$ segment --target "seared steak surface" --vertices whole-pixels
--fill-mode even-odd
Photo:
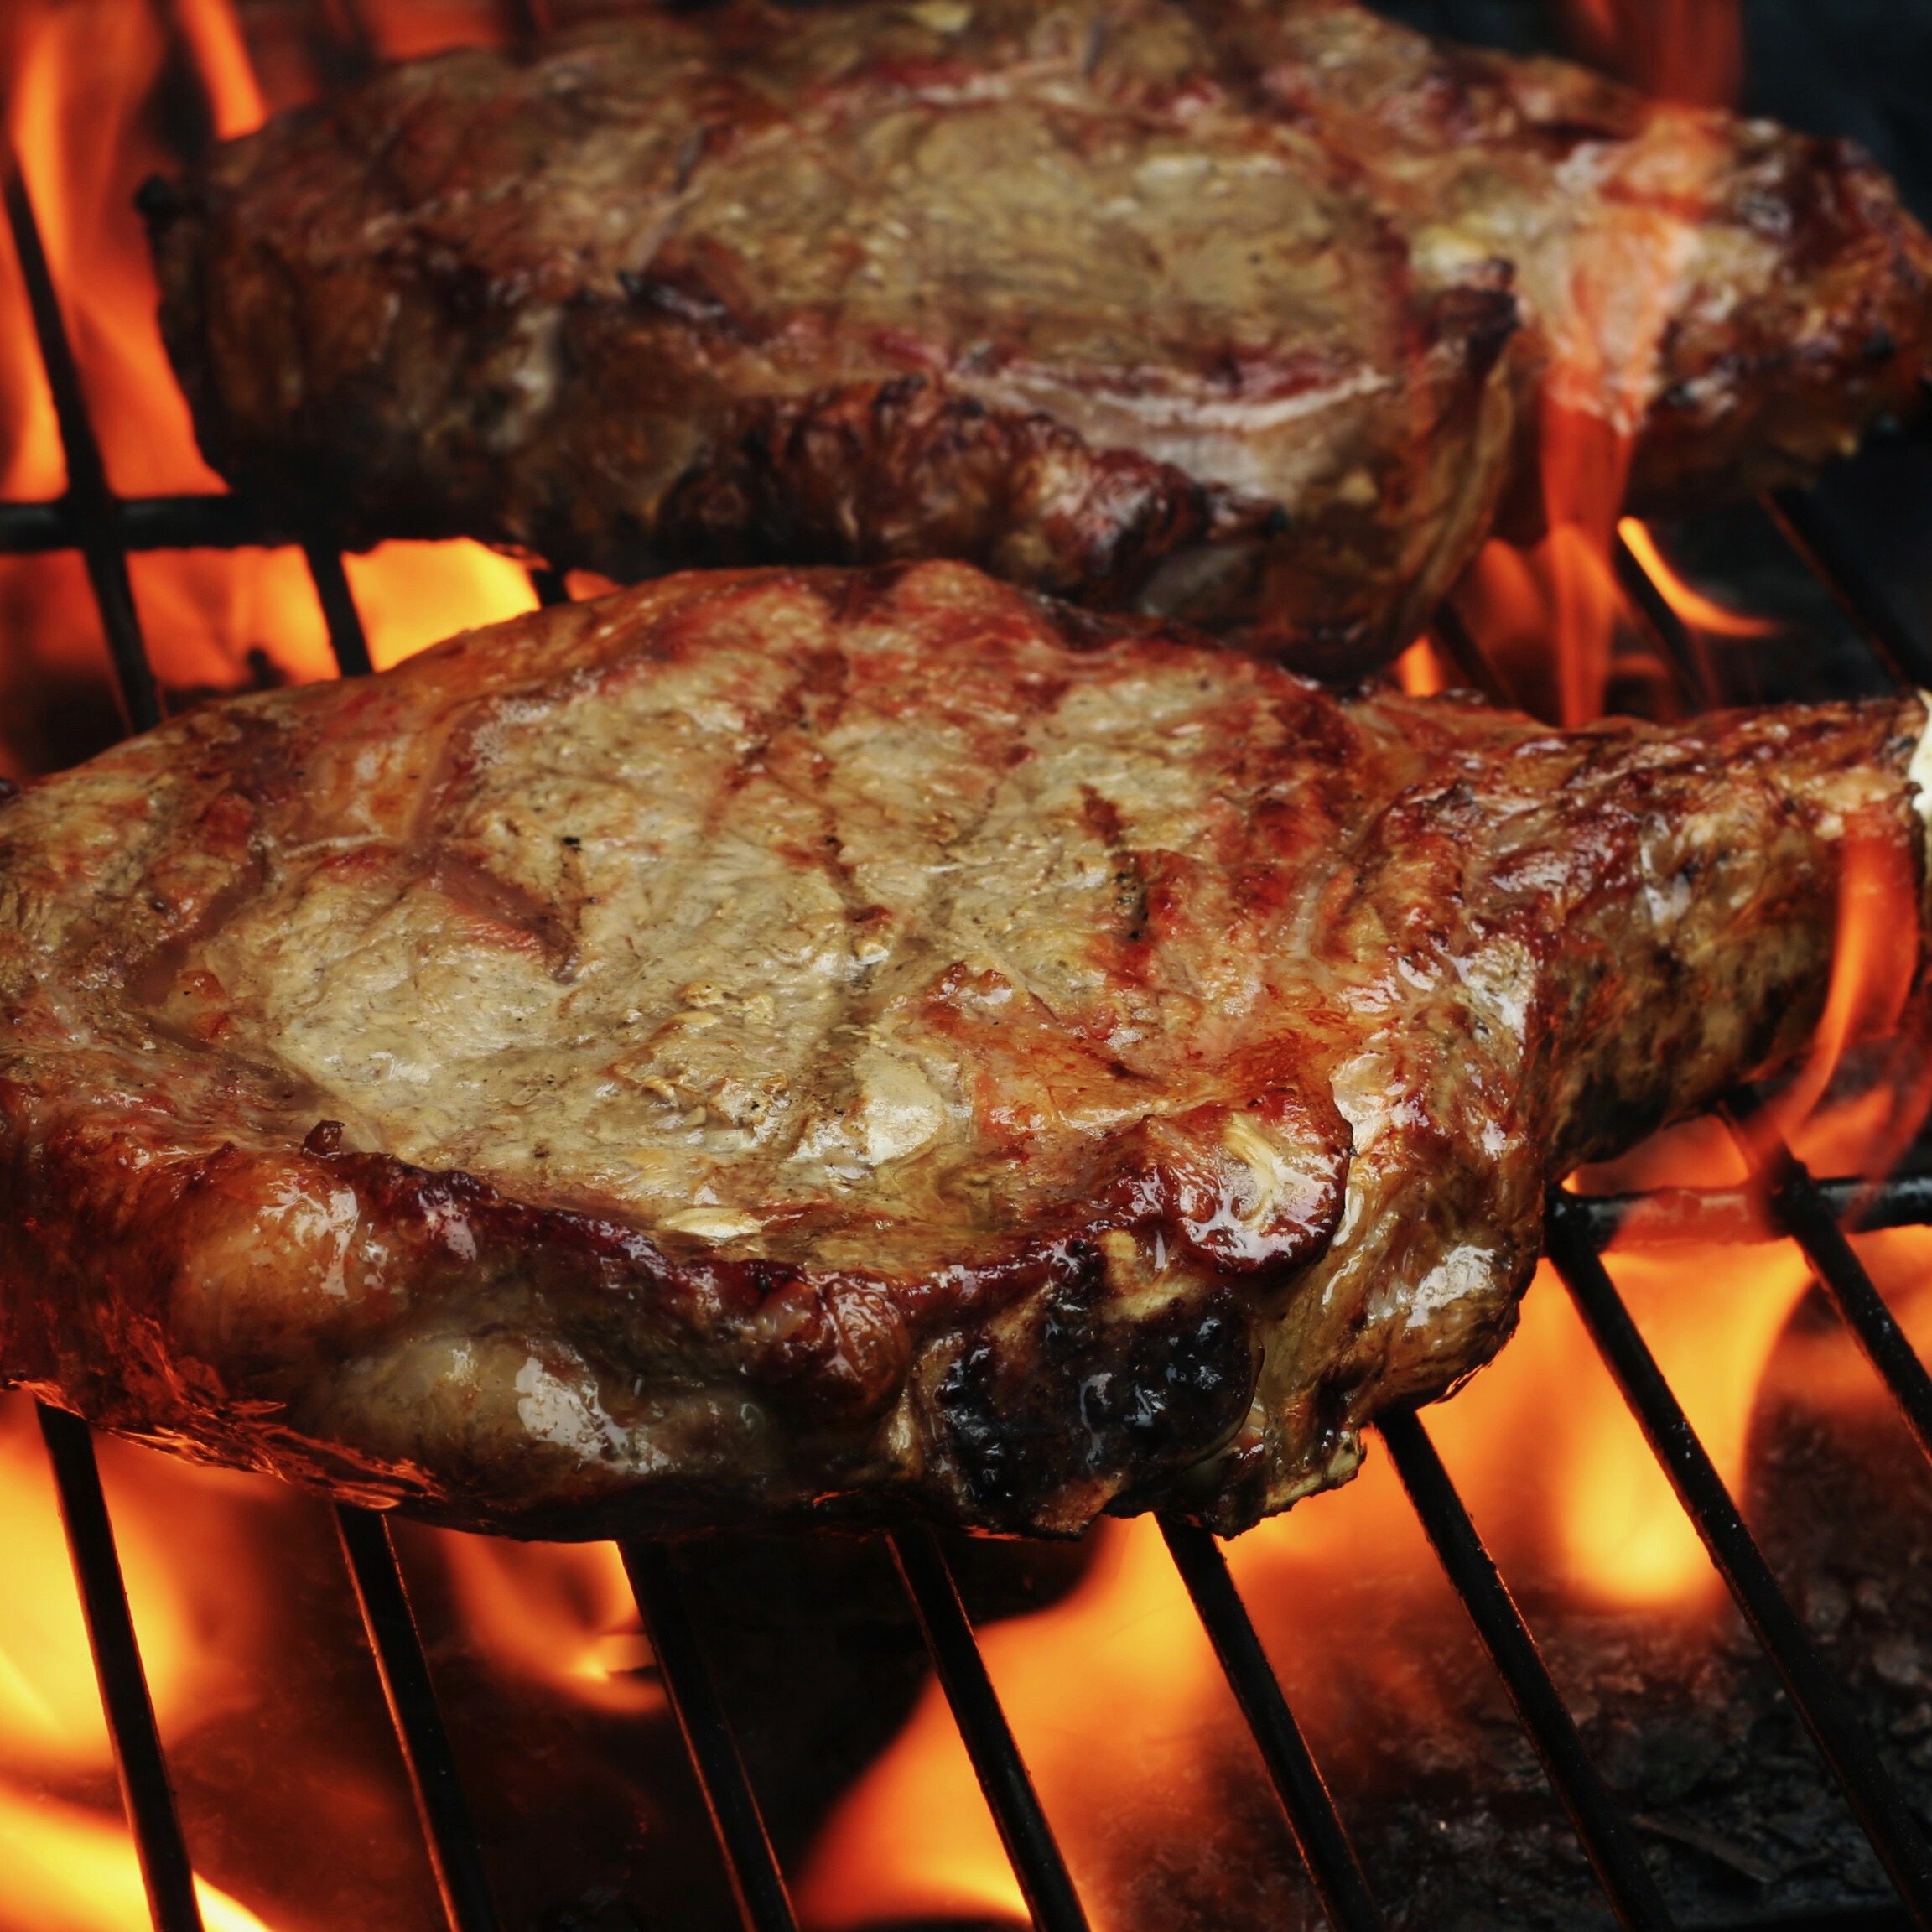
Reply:
[[[114,1427],[460,1524],[550,1535],[923,1511],[1001,1530],[1076,1531],[1101,1510],[1177,1504],[1232,1530],[1352,1472],[1362,1425],[1388,1403],[1439,1394],[1501,1343],[1535,1257],[1544,1186],[1802,1044],[1827,984],[1841,847],[1856,837],[1919,880],[1923,838],[1907,773],[1926,714],[1919,699],[1556,733],[1464,701],[1333,697],[1280,668],[1166,631],[1049,607],[958,564],[897,572],[693,574],[460,637],[385,676],[221,703],[31,789],[0,810],[0,1373]]]
[[[1510,473],[1534,474],[1545,400],[1637,439],[1633,500],[1653,506],[1798,475],[1914,397],[1932,340],[1932,251],[1880,174],[1847,149],[1721,115],[1651,103],[1575,68],[1444,48],[1340,0],[944,0],[791,11],[740,1],[575,31],[531,58],[469,49],[407,64],[221,150],[179,190],[148,197],[169,343],[210,460],[274,515],[350,539],[472,534],[627,579],[673,564],[963,558],[1028,587],[1235,630],[1312,669],[1358,669],[1406,644],[1478,544]]]

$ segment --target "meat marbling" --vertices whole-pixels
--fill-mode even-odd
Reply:
[[[741,3],[579,29],[531,56],[466,49],[402,65],[221,149],[185,182],[146,196],[164,290],[163,324],[209,458],[275,520],[360,543],[392,536],[477,536],[626,579],[673,564],[962,558],[1033,589],[1236,631],[1313,670],[1358,671],[1407,644],[1476,549],[1506,484],[1532,474],[1546,402],[1636,438],[1631,503],[1639,512],[1798,477],[1915,396],[1932,355],[1932,247],[1877,168],[1847,146],[1641,97],[1575,67],[1448,48],[1336,0],[938,0],[793,10]]]
[[[1004,1531],[1075,1532],[1103,1510],[1173,1505],[1232,1531],[1353,1470],[1363,1425],[1388,1404],[1439,1394],[1503,1343],[1536,1256],[1545,1186],[1801,1046],[1828,984],[1841,847],[1856,837],[1922,882],[1924,836],[1912,777],[1927,709],[1918,697],[1557,732],[1462,699],[1348,698],[1172,627],[1056,607],[955,564],[884,570],[694,574],[459,637],[382,677],[220,701],[26,791],[0,809],[0,1374],[117,1430],[455,1524],[562,1536],[766,1520],[883,1521],[911,1511]]]

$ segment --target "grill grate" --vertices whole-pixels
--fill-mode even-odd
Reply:
[[[1932,1930],[1932,1851],[1800,1624],[1623,1305],[1598,1253],[1639,1199],[1675,1234],[1722,1238],[1747,1230],[1756,1197],[1742,1190],[1668,1190],[1638,1197],[1550,1197],[1547,1249],[1685,1510],[1778,1670],[1898,1892],[1902,1905],[1831,1923]],[[70,488],[59,501],[0,503],[0,554],[76,549],[84,556],[128,720],[138,730],[159,720],[159,699],[128,584],[128,551],[285,542],[231,496],[186,496],[120,501],[109,490],[24,181],[11,153],[3,153],[5,202],[66,455]],[[1623,1815],[1597,1774],[1538,1649],[1417,1415],[1407,1411],[1380,1426],[1399,1476],[1575,1827],[1618,1924],[1636,1932],[1666,1932],[1673,1923]],[[77,1418],[45,1407],[40,1412],[129,1818],[157,1932],[202,1932],[190,1867],[158,1739],[89,1431]],[[386,1520],[365,1509],[337,1510],[341,1543],[412,1785],[451,1932],[494,1932],[500,1921]],[[1337,1932],[1378,1932],[1384,1919],[1213,1538],[1196,1525],[1164,1519],[1167,1546],[1243,1711],[1322,1903]],[[1036,1924],[1043,1932],[1085,1932],[1086,1916],[990,1681],[943,1551],[928,1532],[893,1537],[892,1553]],[[1730,1116],[1768,1186],[1774,1221],[1798,1242],[1929,1455],[1932,1455],[1932,1382],[1844,1237],[1841,1217],[1868,1228],[1932,1223],[1932,1175],[1815,1182],[1764,1127],[1746,1095]],[[674,1550],[633,1540],[623,1559],[748,1932],[795,1932],[786,1888],[686,1605]],[[1790,491],[1768,506],[1794,546],[1845,607],[1898,683],[1932,678],[1924,648],[1859,573],[1855,554],[1812,498]],[[303,543],[340,672],[367,673],[368,646],[338,551]],[[1692,641],[1627,548],[1618,567],[1689,688],[1707,683]],[[1436,635],[1464,674],[1493,688],[1483,654],[1452,611],[1445,610]],[[532,573],[544,603],[568,595],[555,573]]]

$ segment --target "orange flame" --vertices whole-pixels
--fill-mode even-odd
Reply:
[[[173,0],[174,17],[206,91],[217,137],[226,141],[259,128],[267,115],[265,102],[231,0]]]
[[[112,1759],[51,1479],[30,1402],[17,1394],[0,1400],[0,1535],[8,1552],[8,1588],[0,1594],[0,1928],[14,1932],[54,1925],[79,1932],[136,1932],[149,1922],[132,1840],[120,1814],[53,1800],[39,1788],[46,1781],[99,1783]],[[164,1508],[132,1507],[144,1471],[121,1458],[106,1459],[103,1469],[158,1725],[173,1742],[231,1706],[237,1691],[229,1659],[257,1642],[257,1597],[246,1587],[250,1559],[223,1498],[232,1478],[168,1465]],[[226,1893],[197,1881],[205,1922],[218,1932],[265,1932],[262,1921]]]
[[[1800,1134],[1817,1109],[1848,1046],[1862,1041],[1884,1038],[1898,1031],[1916,979],[1919,946],[1918,890],[1909,857],[1889,837],[1860,833],[1855,827],[1841,842],[1836,939],[1826,1001],[1801,1072],[1774,1104],[1772,1119],[1788,1140]],[[1880,1151],[1877,1171],[1884,1171],[1903,1145]],[[1908,1139],[1919,1124],[1915,1118],[1903,1130]]]
[[[344,559],[349,582],[365,626],[373,663],[381,670],[458,631],[494,623],[538,607],[538,599],[526,569],[475,542],[444,543],[396,542],[382,544],[366,556],[350,555]]]
[[[1672,610],[1690,628],[1714,636],[1744,638],[1768,635],[1778,627],[1771,621],[1733,611],[1707,598],[1684,581],[1663,555],[1648,527],[1637,518],[1623,517],[1618,525],[1618,533]]]
[[[1075,1593],[1057,1607],[981,1632],[989,1670],[1098,1927],[1121,1922],[1113,1902],[1148,1850],[1222,1828],[1209,1766],[1240,1750],[1237,1716],[1154,1524],[1142,1520],[1098,1528],[1099,1560]],[[1561,1285],[1545,1267],[1524,1301],[1520,1330],[1498,1358],[1450,1405],[1429,1411],[1431,1433],[1504,1572],[1561,1582],[1581,1600],[1701,1617],[1722,1588]],[[1369,1704],[1444,1718],[1424,1636],[1458,1612],[1384,1456],[1374,1455],[1352,1486],[1303,1504],[1226,1546],[1230,1566],[1296,1713],[1332,1776],[1368,1775],[1357,1719]],[[797,1894],[813,1932],[844,1932],[871,1923],[979,1914],[1025,1923],[1024,1907],[941,1696],[930,1687],[904,1732],[840,1804],[813,1850]],[[1810,1277],[1794,1248],[1769,1244],[1612,1253],[1613,1274],[1727,1483],[1740,1488],[1753,1404],[1773,1349]],[[1373,1598],[1388,1623],[1365,1638],[1363,1607]]]
[[[1420,638],[1398,657],[1391,669],[1400,690],[1410,696],[1431,696],[1446,689],[1450,683],[1428,638]]]
[[[30,0],[8,21],[7,123],[35,210],[112,486],[125,495],[208,491],[222,486],[201,458],[156,328],[157,290],[131,196],[147,174],[179,166],[149,133],[146,109],[170,53],[165,11],[200,75],[218,132],[232,136],[259,124],[265,107],[230,0],[181,0],[172,10],[125,6],[117,0]],[[161,553],[130,559],[136,599],[159,683],[178,697],[251,682],[323,678],[333,668],[315,597],[298,552]],[[385,666],[453,631],[532,608],[536,599],[521,568],[475,544],[385,546],[348,565],[376,662]],[[70,557],[0,560],[0,598],[12,648],[0,674],[0,699],[53,678],[106,680],[101,644],[86,586]],[[0,324],[9,352],[0,359],[0,490],[11,498],[54,497],[65,485],[58,433],[11,248],[0,248]],[[6,762],[17,771],[44,761],[48,752],[15,739]],[[438,30],[474,39],[460,32],[454,13]],[[13,703],[15,731],[31,730]]]
[[[1658,97],[1703,106],[1726,106],[1736,101],[1744,72],[1742,23],[1738,0],[1564,0],[1563,11],[1580,52]]]
[[[0,1897],[0,1925],[45,1932],[148,1932],[152,1922],[132,1839],[124,1827],[84,1808],[39,1800],[27,1800],[0,1789],[0,1863],[6,1873],[3,1897]],[[206,1932],[270,1932],[262,1919],[228,1893],[197,1877],[195,1888]]]
[[[470,1633],[498,1665],[601,1709],[634,1713],[662,1709],[664,1700],[619,1553],[615,1544],[534,1545],[439,1531],[434,1538]]]

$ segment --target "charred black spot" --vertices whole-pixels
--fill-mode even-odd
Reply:
[[[166,229],[184,210],[184,204],[176,184],[167,177],[158,174],[148,176],[136,189],[132,204],[153,231]]]
[[[1046,1298],[1030,1332],[975,1337],[948,1369],[935,1391],[937,1418],[972,1504],[990,1519],[1024,1528],[1070,1483],[1136,1486],[1210,1453],[1237,1427],[1251,1400],[1256,1368],[1247,1316],[1233,1293],[1222,1290],[1194,1304],[1176,1297],[1166,1311],[1126,1320],[1109,1314],[1105,1304],[1057,1292]]]

